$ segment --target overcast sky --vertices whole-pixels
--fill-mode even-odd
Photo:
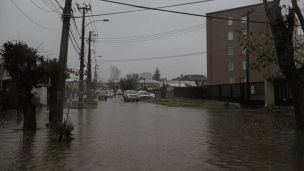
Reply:
[[[108,79],[110,66],[115,65],[120,69],[123,77],[129,72],[136,73],[149,72],[153,74],[157,67],[161,73],[161,77],[169,79],[180,76],[182,74],[207,74],[206,54],[206,30],[204,25],[207,20],[203,17],[198,17],[158,11],[146,10],[145,11],[90,17],[86,17],[86,23],[96,20],[110,19],[109,22],[98,21],[88,25],[85,32],[87,38],[90,31],[96,31],[98,38],[92,46],[96,50],[92,57],[97,56],[99,66],[99,77],[104,81]],[[64,0],[21,0],[0,0],[0,44],[13,40],[20,40],[25,42],[32,47],[37,47],[40,45],[41,54],[53,58],[58,58],[59,53],[62,23],[61,18],[62,9],[58,6],[57,2],[64,8]],[[202,15],[211,12],[254,4],[261,3],[261,0],[215,0],[196,4],[165,8],[166,10],[170,10]],[[91,4],[92,8],[92,13],[89,11],[87,15],[105,14],[110,13],[134,10],[139,10],[137,8],[95,0],[73,0],[74,16],[81,16],[75,3],[81,4]],[[200,1],[198,0],[113,0],[125,3],[149,7],[158,7]],[[70,40],[69,44],[68,63],[68,67],[79,69],[79,58]],[[81,47],[81,40],[71,19],[71,29],[79,47]],[[81,18],[75,18],[76,25],[81,34]],[[113,62],[128,59],[139,59],[139,61],[119,62]],[[160,57],[170,57],[175,56],[174,58],[154,59]],[[155,60],[141,60],[145,58],[151,58]],[[86,50],[89,45],[85,42]],[[96,63],[92,63],[93,68]]]

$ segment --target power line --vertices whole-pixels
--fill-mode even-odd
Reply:
[[[200,1],[188,3],[179,4],[167,6],[157,7],[155,8],[167,8],[177,6],[187,5],[192,4],[205,2],[212,1],[214,0],[203,0],[205,1]],[[99,16],[106,15],[119,14],[123,13],[136,12],[148,10],[150,9],[143,9],[141,10],[136,10],[128,11],[120,12],[112,13],[104,14],[90,15],[93,16]],[[74,18],[81,18],[81,16],[77,16]],[[86,17],[91,17],[89,16],[88,16]]]
[[[199,52],[195,53],[186,54],[176,55],[166,56],[160,57],[156,57],[146,58],[130,59],[114,60],[105,60],[97,61],[97,63],[103,63],[118,62],[129,62],[140,61],[155,60],[166,59],[173,58],[177,58],[191,56],[203,54],[205,54],[208,52]]]
[[[205,24],[206,23],[200,24],[184,28],[170,31],[159,33],[146,35],[140,36],[127,37],[113,38],[96,38],[93,40],[117,40],[122,39],[120,40],[127,39],[141,38],[145,38],[147,37],[147,38],[156,36],[160,36],[168,34],[177,33],[175,32],[189,31],[187,30],[201,27],[204,27],[205,25]]]
[[[13,0],[10,1],[19,9],[20,13],[21,12],[30,20],[34,23],[42,28],[49,30],[57,30],[61,28],[63,27],[61,27],[56,29],[52,29],[44,27],[40,25],[34,21],[23,12],[13,1]]]
[[[42,10],[46,12],[55,12],[53,11],[48,11],[42,8],[35,3],[31,0],[30,0],[35,6]]]
[[[112,40],[98,41],[95,43],[126,43],[139,42],[148,41],[161,39],[171,37],[180,35],[185,34],[191,32],[193,32],[199,30],[203,28],[206,28],[204,27],[199,27],[201,28],[197,28],[189,31],[182,32],[177,34],[170,34],[165,36],[159,37],[161,36],[157,37],[153,38],[154,37],[148,38],[137,39],[129,40],[120,40],[122,41]]]
[[[106,0],[99,0],[102,1],[112,3],[128,6],[136,7],[137,8],[141,8],[151,10],[153,10],[167,12],[181,14],[193,16],[202,17],[214,18],[216,19],[229,20],[227,19],[229,18],[216,17],[204,15],[188,13],[176,11],[166,10],[160,9],[164,7],[153,8],[141,6],[129,4],[118,2]],[[252,21],[247,21],[249,22],[258,23],[269,24],[268,22]],[[228,19],[230,20],[239,21],[244,21],[240,19]],[[177,6],[179,5],[174,5]]]

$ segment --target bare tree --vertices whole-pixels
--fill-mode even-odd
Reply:
[[[116,81],[118,82],[119,77],[121,76],[121,72],[116,66],[112,65],[110,67],[110,77],[108,81],[108,86],[112,89],[114,89],[114,93],[116,92],[115,85],[116,85],[115,82]]]
[[[135,90],[136,88],[138,78],[139,80],[139,75],[134,73],[131,74],[130,72],[129,74],[127,74],[125,78],[120,79],[120,86],[122,90],[123,88],[123,91],[128,90]]]

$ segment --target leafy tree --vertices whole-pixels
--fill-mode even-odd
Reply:
[[[278,63],[281,71],[286,78],[290,86],[294,106],[294,110],[297,128],[304,128],[304,116],[303,112],[304,102],[304,67],[300,59],[303,58],[303,42],[297,42],[294,35],[294,31],[295,25],[299,23],[304,32],[304,19],[296,0],[292,0],[292,7],[280,6],[280,0],[274,0],[271,7],[269,7],[267,0],[263,0],[263,2],[271,30],[271,34],[263,33],[247,33],[248,38],[242,34],[243,29],[239,27],[235,31],[240,34],[239,39],[241,46],[244,46],[246,53],[252,54],[257,57],[255,61],[250,64],[250,68],[260,70],[265,67],[270,63]]]
[[[15,44],[9,41],[3,44],[3,49],[1,49],[1,54],[4,58],[5,66],[9,72],[13,80],[16,84],[19,92],[19,97],[23,111],[24,115],[24,119],[23,130],[36,130],[36,111],[35,100],[33,90],[34,86],[38,84],[38,81],[42,78],[43,70],[42,66],[44,62],[43,57],[38,54],[38,50],[28,46],[26,43],[20,41],[15,43]]]
[[[121,78],[120,81],[120,88],[125,91],[126,90],[135,90],[137,85],[137,80],[139,79],[139,75],[134,73],[133,74],[129,73],[130,74],[127,74],[125,78]]]
[[[160,79],[161,75],[161,74],[158,68],[157,67],[153,75],[152,79],[158,81]]]

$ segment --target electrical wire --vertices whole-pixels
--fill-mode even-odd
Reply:
[[[155,8],[167,8],[177,6],[187,5],[196,3],[200,3],[205,2],[212,1],[214,0],[203,0],[205,1],[200,1],[188,3],[179,4],[167,6],[157,7]],[[141,10],[136,10],[128,11],[120,12],[112,13],[104,14],[90,15],[93,16],[97,16],[106,15],[119,14],[124,13],[135,12],[148,10],[150,9],[143,9]],[[74,18],[81,18],[81,16],[77,16]],[[102,0],[101,0],[99,1],[104,1]],[[86,17],[91,17],[89,16],[88,16]]]
[[[178,33],[181,32],[186,31],[197,28],[201,28],[205,27],[205,23],[201,24],[200,24],[184,28],[170,31],[159,33],[146,35],[140,36],[127,37],[113,38],[95,38],[94,40],[122,40],[127,39],[127,40],[131,39],[144,38],[148,38],[152,37],[165,35],[174,33]]]
[[[218,19],[229,20],[240,21],[244,21],[241,19],[231,19],[219,17],[216,17],[204,15],[188,13],[176,11],[166,10],[162,9],[158,7],[159,8],[153,8],[147,7],[136,5],[129,4],[118,2],[106,0],[99,0],[102,1],[112,3],[128,6],[140,8],[151,10],[155,10],[158,11],[174,13],[188,15],[200,17],[205,17]],[[249,22],[258,23],[269,24],[268,22],[252,21],[247,21]],[[177,6],[179,5],[174,5]]]
[[[46,12],[56,12],[54,11],[48,11],[42,8],[35,3],[31,0],[30,0],[35,6],[42,10]]]
[[[102,60],[96,62],[98,63],[102,63],[119,62],[132,62],[139,61],[156,60],[165,59],[176,58],[185,57],[197,55],[204,54],[208,53],[206,52],[198,52],[194,53],[187,54],[175,55],[167,56],[159,57],[143,58],[134,59],[130,59],[114,60]]]
[[[121,41],[110,40],[104,41],[96,41],[96,43],[130,43],[139,42],[148,41],[161,39],[171,37],[180,35],[192,32],[205,28],[206,27],[202,27],[200,28],[199,28],[188,31],[177,34],[173,34],[165,36],[153,38],[137,39],[137,40]]]
[[[23,13],[23,15],[24,15],[30,20],[34,23],[42,28],[49,30],[57,30],[63,27],[56,28],[58,29],[52,29],[44,27],[40,25],[34,21],[23,12],[13,1],[13,0],[10,1],[19,9],[19,11]]]

